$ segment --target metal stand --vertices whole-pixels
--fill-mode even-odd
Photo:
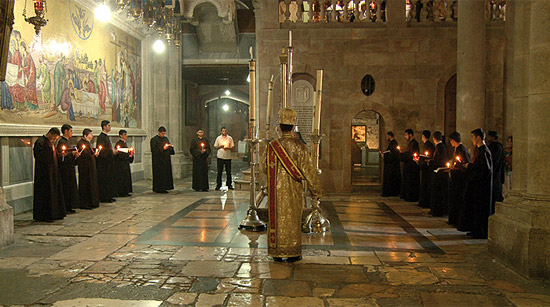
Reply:
[[[307,216],[303,225],[302,226],[302,231],[308,233],[314,232],[317,233],[322,233],[330,230],[330,221],[321,214],[320,209],[320,200],[314,198],[312,205],[312,212]],[[318,174],[322,174],[318,164],[319,158],[319,145],[321,140],[324,135],[321,135],[317,128],[311,136],[311,139],[314,145],[313,148],[312,153],[314,165],[317,170]]]
[[[258,142],[260,141],[256,138],[244,140],[249,144],[250,148],[251,181],[250,194],[250,203],[247,215],[243,221],[239,225],[238,229],[242,230],[242,229],[256,232],[259,231],[264,231],[266,228],[266,223],[260,220],[257,213],[256,188],[256,168],[258,164],[256,161],[256,149]]]

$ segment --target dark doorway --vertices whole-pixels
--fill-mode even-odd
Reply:
[[[445,104],[445,110],[444,134],[448,136],[451,133],[456,131],[456,94],[457,80],[457,76],[455,73],[447,82],[445,88],[445,94],[444,98]]]
[[[384,125],[382,117],[377,113],[373,111],[362,111],[356,115],[352,121],[352,125],[350,130],[351,144],[351,154],[352,192],[375,191],[380,190],[381,170],[381,160],[379,154],[381,148]]]

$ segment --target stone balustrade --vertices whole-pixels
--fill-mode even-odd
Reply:
[[[334,23],[338,22],[345,23],[357,22],[366,23],[386,23],[386,2],[391,0],[279,0],[279,19],[280,23],[317,23],[321,22],[330,23]],[[409,24],[420,23],[456,23],[458,16],[458,0],[403,0],[405,3],[405,11],[404,18]],[[486,20],[493,22],[505,21],[506,17],[506,0],[486,0],[485,15]]]

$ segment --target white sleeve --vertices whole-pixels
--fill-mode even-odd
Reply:
[[[219,141],[220,137],[218,136],[215,141],[214,147],[218,147],[219,145]]]

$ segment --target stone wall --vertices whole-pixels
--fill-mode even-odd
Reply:
[[[398,142],[404,144],[403,130],[410,128],[416,131],[418,141],[420,132],[424,129],[444,131],[444,118],[445,103],[444,98],[445,83],[456,73],[457,32],[456,23],[408,24],[401,20],[389,19],[387,23],[279,23],[276,2],[263,0],[256,9],[257,49],[258,60],[260,128],[264,126],[267,88],[271,75],[275,75],[273,120],[275,121],[280,99],[279,56],[282,47],[288,46],[288,31],[292,29],[294,52],[294,73],[306,73],[315,77],[317,69],[324,69],[323,99],[321,132],[327,136],[322,140],[322,158],[319,165],[323,171],[322,178],[326,190],[330,192],[346,192],[351,190],[351,122],[355,115],[363,110],[372,110],[380,114],[388,130],[395,131]],[[501,128],[503,103],[502,90],[503,85],[504,31],[503,23],[488,26],[487,43],[487,84],[486,107],[494,111],[487,114],[486,121],[487,128]],[[377,86],[373,94],[367,97],[361,92],[361,80],[365,74],[373,75]]]

